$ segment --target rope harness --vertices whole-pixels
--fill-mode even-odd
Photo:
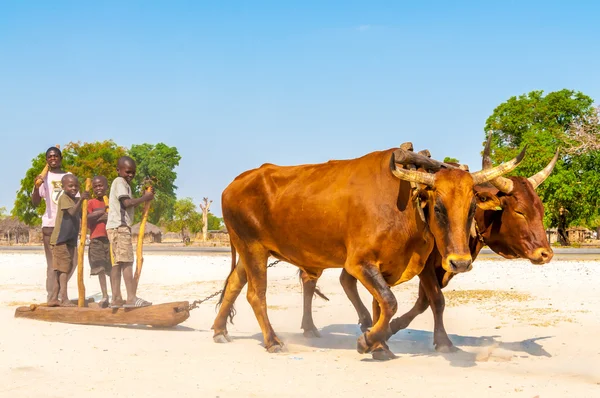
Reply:
[[[199,305],[217,296],[222,293],[225,290],[223,289],[220,290],[202,299],[196,300],[189,305],[188,310],[189,311],[190,311],[199,307]],[[270,263],[268,264],[266,268],[270,268],[281,262],[281,260],[277,260]]]

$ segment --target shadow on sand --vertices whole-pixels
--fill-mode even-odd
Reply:
[[[550,338],[551,336],[533,338],[520,341],[506,342],[499,340],[501,335],[485,336],[464,336],[450,333],[449,337],[459,350],[453,353],[437,353],[433,346],[433,332],[413,329],[405,329],[392,336],[388,342],[390,350],[400,357],[405,355],[412,356],[440,356],[449,361],[452,366],[461,367],[474,367],[478,361],[483,361],[480,357],[481,352],[471,352],[462,350],[461,347],[475,347],[475,351],[492,350],[500,349],[514,353],[513,355],[523,355],[552,357],[537,341]],[[325,327],[320,330],[322,338],[306,338],[300,333],[279,333],[280,338],[287,344],[296,344],[321,349],[331,350],[342,349],[356,349],[357,340],[361,333],[358,325],[346,324],[333,324]],[[258,333],[251,336],[242,337],[234,336],[234,339],[254,339],[262,342],[262,334]],[[371,360],[369,357],[363,360]]]

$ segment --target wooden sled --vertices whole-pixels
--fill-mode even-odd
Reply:
[[[189,316],[189,302],[181,301],[136,308],[121,308],[117,309],[105,308],[99,308],[96,303],[90,303],[88,307],[48,307],[44,305],[35,305],[18,307],[15,312],[15,318],[25,318],[44,321],[77,324],[110,326],[111,325],[144,325],[156,327],[173,327],[185,321]]]

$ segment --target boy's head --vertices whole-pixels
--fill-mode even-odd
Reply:
[[[92,186],[93,192],[96,198],[101,199],[102,199],[102,197],[106,195],[106,193],[108,186],[108,182],[105,176],[95,176],[92,180]]]
[[[62,158],[62,154],[59,148],[55,147],[51,147],[47,149],[46,154],[46,161],[50,168],[54,169],[59,167],[61,166]]]
[[[62,188],[66,194],[72,198],[75,198],[77,194],[79,191],[79,182],[77,178],[73,175],[71,174],[66,174],[61,178]]]
[[[134,160],[130,157],[126,156],[123,156],[118,159],[117,167],[117,171],[118,175],[126,180],[130,184],[136,174],[136,164]]]

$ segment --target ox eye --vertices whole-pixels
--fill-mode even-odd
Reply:
[[[516,214],[522,217],[525,217],[524,213],[523,213],[519,211],[515,211]]]

